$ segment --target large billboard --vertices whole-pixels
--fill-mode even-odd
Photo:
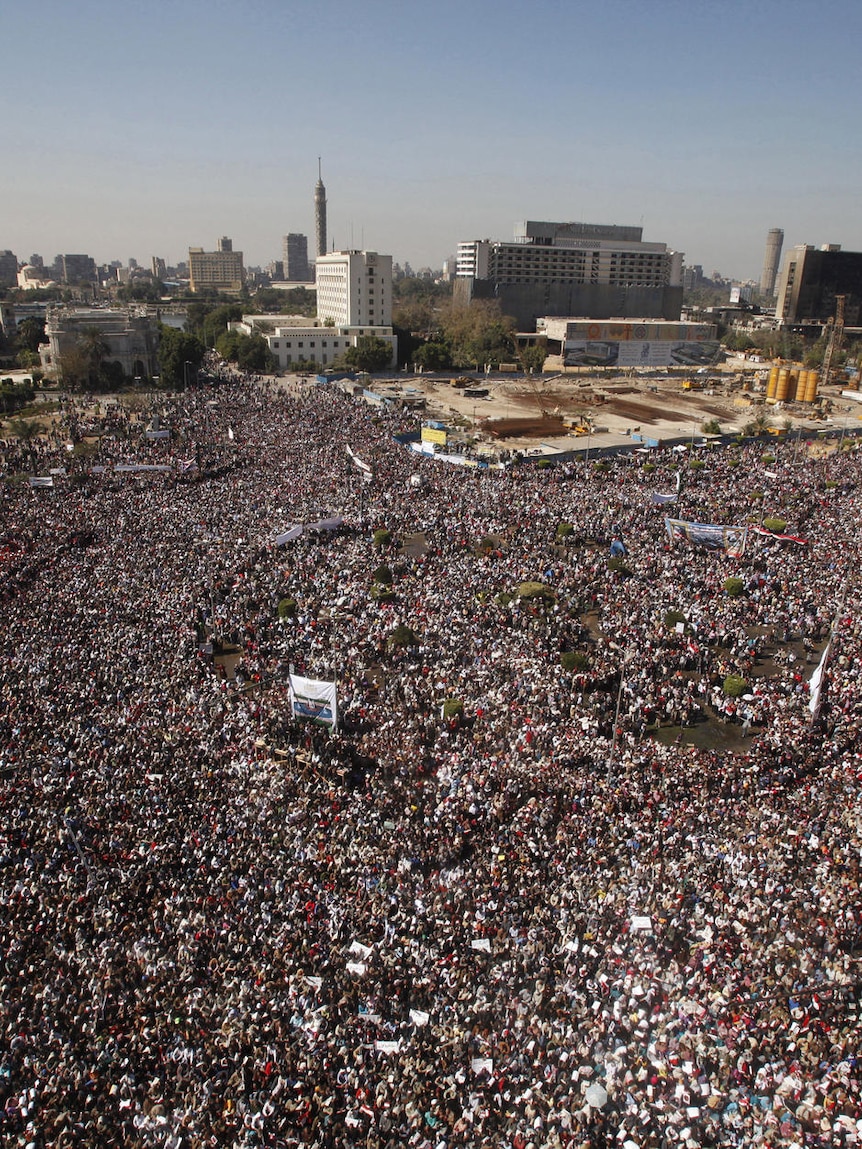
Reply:
[[[566,341],[593,341],[635,342],[654,341],[697,342],[715,340],[717,333],[715,325],[703,323],[696,324],[667,321],[607,321],[576,320],[566,322]]]
[[[714,325],[665,322],[572,321],[567,323],[563,350],[565,366],[640,367],[709,366],[718,362],[720,347]]]
[[[564,347],[564,362],[566,366],[636,367],[711,366],[718,361],[721,349],[719,341],[703,341],[697,342],[666,340],[622,341],[606,341],[566,340]]]

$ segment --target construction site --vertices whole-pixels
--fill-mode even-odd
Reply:
[[[829,430],[854,434],[861,429],[862,406],[843,372],[834,371],[835,356],[844,341],[843,297],[838,297],[822,366],[815,371],[800,364],[729,355],[721,364],[698,370],[679,368],[664,369],[564,367],[560,357],[548,358],[544,374],[530,375],[509,370],[478,375],[433,376],[419,375],[375,382],[375,390],[385,399],[398,402],[447,429],[447,442],[467,442],[478,454],[495,455],[509,450],[535,455],[621,447],[630,442],[646,448],[703,437],[743,433],[754,425],[759,431],[813,437]]]
[[[732,359],[704,379],[647,372],[622,375],[573,373],[537,376],[490,375],[470,380],[418,376],[374,383],[382,398],[398,401],[448,428],[449,441],[471,441],[476,452],[491,455],[514,450],[529,454],[548,454],[625,446],[628,442],[649,447],[711,435],[740,433],[753,424],[777,434],[815,435],[822,431],[860,428],[861,404],[842,395],[843,383],[820,383],[814,401],[788,398],[775,399],[769,376],[780,369],[767,365],[753,369],[749,361]]]

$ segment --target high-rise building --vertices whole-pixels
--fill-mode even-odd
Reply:
[[[760,284],[760,293],[770,298],[776,294],[776,287],[784,235],[782,228],[772,228],[768,232]]]
[[[11,250],[7,249],[0,252],[0,286],[14,286],[17,284],[18,262],[17,258]]]
[[[59,277],[65,284],[71,284],[94,281],[96,277],[96,270],[94,260],[86,254],[64,254],[56,258],[59,263]]]
[[[224,236],[218,242],[218,252],[206,252],[201,248],[189,248],[189,269],[190,289],[194,292],[209,288],[222,291],[239,292],[242,288],[245,277],[242,252],[233,252],[232,241]]]
[[[845,295],[844,316],[847,327],[862,326],[862,253],[841,251],[840,245],[825,245],[818,249],[811,245],[797,245],[788,251],[779,279],[775,316],[787,324],[822,325],[835,316],[836,296]]]
[[[326,191],[322,179],[319,159],[319,178],[315,187],[314,199],[315,215],[316,258],[319,258],[327,253],[327,210]]]
[[[307,282],[311,280],[312,276],[308,258],[308,245],[307,236],[299,233],[290,233],[283,237],[283,260],[285,277],[288,282]]]
[[[340,327],[389,327],[392,321],[392,257],[374,252],[352,250],[329,253],[316,259],[317,305],[318,321]]]
[[[634,317],[679,320],[682,303],[682,255],[661,243],[642,241],[642,228],[631,226],[526,221],[516,226],[514,242],[479,240],[458,243],[454,297],[464,304],[475,298],[498,299],[504,314],[514,317],[521,330],[532,329],[539,316],[586,316],[598,319]]]

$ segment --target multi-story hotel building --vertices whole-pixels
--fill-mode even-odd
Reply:
[[[516,226],[513,242],[478,240],[458,243],[455,298],[467,303],[473,298],[498,298],[505,314],[513,315],[521,328],[532,327],[539,316],[551,315],[605,318],[630,316],[674,320],[679,318],[682,302],[682,254],[659,242],[643,242],[641,227],[614,225],[526,221]]]

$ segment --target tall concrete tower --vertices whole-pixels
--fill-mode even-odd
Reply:
[[[319,157],[319,177],[315,187],[314,199],[315,213],[316,257],[325,256],[327,249],[326,191],[322,179]]]
[[[783,230],[779,228],[769,229],[767,239],[764,260],[760,284],[760,290],[762,294],[772,298],[775,294],[776,283],[779,267],[784,235]]]

